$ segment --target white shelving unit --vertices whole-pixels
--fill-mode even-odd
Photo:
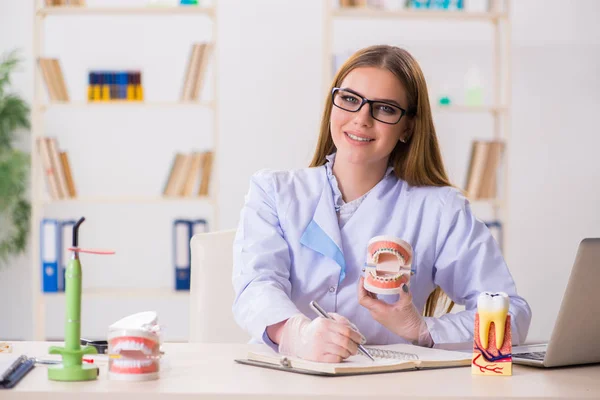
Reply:
[[[511,63],[510,36],[510,0],[489,0],[491,10],[486,12],[453,11],[418,9],[389,10],[364,7],[343,8],[338,6],[338,0],[324,0],[324,21],[323,70],[324,94],[328,89],[332,80],[333,60],[334,23],[343,20],[359,25],[364,20],[396,20],[400,23],[407,20],[420,20],[432,25],[439,21],[452,21],[468,24],[472,22],[487,23],[493,27],[493,44],[491,49],[493,58],[493,104],[489,106],[484,105],[480,106],[456,105],[440,106],[432,99],[431,103],[434,116],[439,113],[489,114],[493,119],[493,138],[504,142],[502,173],[503,180],[497,199],[475,199],[470,202],[475,205],[484,205],[492,207],[493,219],[502,223],[504,236],[507,228],[508,207],[507,203],[508,185],[508,155],[510,148],[510,123],[511,80],[510,67]],[[438,129],[438,135],[443,135],[443,129]],[[502,242],[507,243],[502,236]]]
[[[184,204],[209,204],[211,208],[211,229],[218,227],[218,204],[217,185],[210,184],[210,196],[186,197],[136,196],[81,197],[57,200],[49,200],[43,195],[46,190],[46,185],[42,174],[41,161],[36,149],[36,139],[45,135],[44,116],[50,109],[109,109],[113,108],[126,109],[146,108],[157,109],[207,109],[211,111],[213,131],[213,165],[211,174],[213,178],[217,173],[217,163],[219,156],[217,81],[218,62],[217,17],[217,0],[212,0],[210,7],[194,6],[177,6],[119,7],[95,8],[83,6],[67,6],[45,7],[43,0],[35,0],[33,45],[34,63],[34,97],[31,116],[31,169],[32,173],[31,184],[32,202],[31,225],[32,266],[31,293],[33,308],[32,318],[33,340],[46,340],[46,301],[53,299],[64,298],[64,292],[52,293],[43,293],[41,285],[40,245],[40,222],[44,215],[45,206],[63,204],[73,208],[84,205],[137,204],[171,205]],[[87,103],[83,101],[61,102],[46,102],[45,88],[37,62],[38,57],[44,57],[44,43],[46,38],[44,26],[46,18],[57,16],[74,18],[88,15],[109,17],[116,16],[127,16],[131,17],[188,15],[209,17],[212,27],[211,42],[214,47],[212,53],[212,97],[210,101],[196,101],[150,102],[142,101],[136,102],[114,101]],[[84,290],[83,297],[84,302],[95,299],[119,298],[140,300],[146,298],[156,300],[172,299],[179,304],[189,296],[189,292],[165,288],[95,288]]]

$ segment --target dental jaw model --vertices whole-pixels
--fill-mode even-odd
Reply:
[[[95,380],[98,375],[98,367],[93,364],[82,364],[82,358],[84,354],[97,354],[96,348],[90,346],[80,347],[81,320],[82,269],[78,253],[105,254],[114,254],[114,251],[87,250],[78,248],[78,229],[85,219],[83,216],[73,227],[73,247],[69,248],[73,255],[67,266],[65,273],[65,292],[66,304],[65,327],[65,347],[53,346],[49,348],[49,354],[61,354],[63,363],[48,367],[48,379],[58,381],[80,381]]]
[[[160,355],[160,328],[158,324],[156,312],[148,311],[128,316],[116,322],[109,327],[108,341],[109,345],[109,378],[117,380],[140,381],[159,379]]]
[[[403,284],[409,284],[411,274],[412,274],[411,266],[413,255],[412,248],[410,244],[398,238],[391,236],[377,236],[368,241],[367,252],[367,259],[365,271],[364,288],[370,292],[380,294],[398,294],[402,289]]]
[[[475,317],[474,338],[472,365],[472,374],[477,375],[500,376],[507,376],[512,375],[512,343],[510,315],[508,315],[509,305],[509,296],[503,292],[492,293],[483,291],[478,298],[478,309]]]

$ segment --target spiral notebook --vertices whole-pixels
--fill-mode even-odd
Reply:
[[[234,360],[238,363],[299,373],[326,376],[337,376],[382,373],[414,370],[470,366],[472,354],[461,352],[427,348],[405,344],[397,344],[382,346],[366,346],[367,350],[376,360],[372,361],[361,355],[352,356],[340,363],[324,363],[308,361],[293,357],[282,356],[266,346],[248,352],[247,359]]]

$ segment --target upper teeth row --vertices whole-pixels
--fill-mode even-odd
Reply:
[[[153,360],[141,360],[121,359],[116,359],[112,360],[113,365],[123,368],[138,368],[150,366],[155,361]]]
[[[348,132],[348,136],[354,140],[363,141],[370,141],[373,139],[366,138],[362,138],[349,133]]]
[[[397,256],[401,262],[401,265],[405,265],[406,261],[403,255],[401,254],[396,250],[392,248],[380,248],[374,252],[372,257],[375,263],[377,261],[380,253],[389,253],[393,254]]]
[[[113,347],[113,352],[118,352],[122,350],[136,350],[141,351],[146,355],[150,355],[152,354],[152,350],[143,344],[135,341],[120,341]]]

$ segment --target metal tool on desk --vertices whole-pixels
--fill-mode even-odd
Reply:
[[[310,303],[310,307],[320,316],[327,319],[334,320],[316,301],[311,301]],[[375,359],[370,355],[366,349],[362,344],[358,344],[358,351],[373,361],[375,361]]]

